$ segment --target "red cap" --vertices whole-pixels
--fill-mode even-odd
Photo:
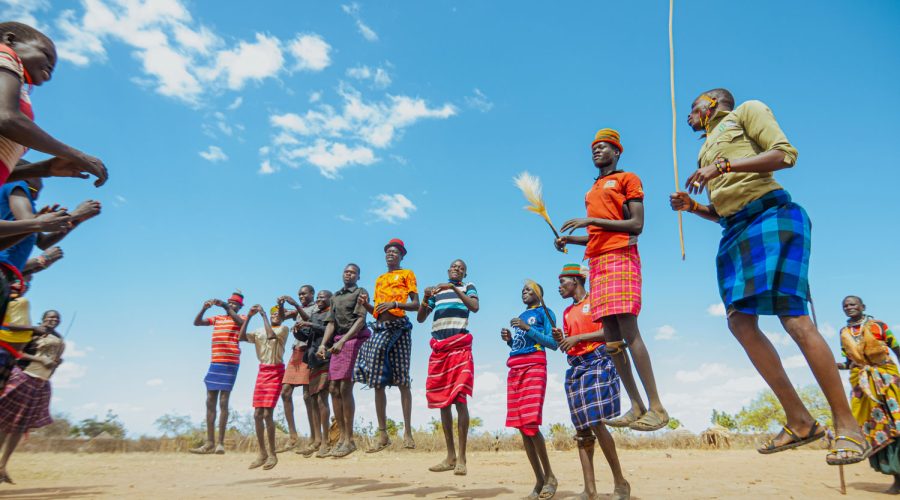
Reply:
[[[386,252],[389,247],[393,246],[398,248],[404,257],[407,253],[404,242],[401,239],[395,238],[391,239],[385,246],[384,249]]]
[[[241,305],[243,305],[243,299],[244,299],[243,295],[238,292],[236,292],[231,295],[229,301],[233,301]]]

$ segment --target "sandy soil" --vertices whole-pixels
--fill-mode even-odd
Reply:
[[[281,454],[278,466],[269,471],[246,469],[253,456],[249,454],[231,453],[224,456],[197,456],[186,454],[80,454],[20,453],[12,458],[9,470],[17,485],[0,485],[0,498],[83,498],[106,497],[153,498],[259,498],[282,497],[305,498],[521,498],[532,489],[531,474],[524,452],[474,453],[469,457],[469,475],[464,477],[428,472],[427,467],[442,460],[439,453],[411,452],[385,452],[375,455],[357,453],[342,460],[306,458],[292,454]],[[622,459],[635,499],[679,498],[884,498],[878,494],[890,484],[890,477],[876,473],[866,464],[845,467],[847,496],[840,496],[838,468],[825,465],[823,451],[793,451],[764,457],[751,450],[719,451],[670,450],[666,451],[623,451]],[[582,491],[581,475],[576,452],[551,452],[551,462],[560,481],[559,498],[565,498]],[[611,478],[598,452],[598,491],[607,495],[612,491]]]

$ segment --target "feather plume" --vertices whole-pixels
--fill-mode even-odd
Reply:
[[[552,223],[546,209],[542,196],[542,186],[539,178],[530,174],[526,171],[519,174],[514,180],[515,185],[521,190],[523,194],[530,204],[524,208],[541,216],[552,226]]]

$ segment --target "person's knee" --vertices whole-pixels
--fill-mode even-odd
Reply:
[[[821,337],[815,326],[811,321],[808,316],[783,316],[779,318],[786,331],[797,344],[802,345]]]
[[[304,402],[309,403],[311,398],[308,388],[304,387],[303,396],[303,398]]]
[[[254,418],[257,422],[261,422],[263,418],[264,414],[263,409],[261,408],[256,408],[254,411]]]
[[[574,438],[578,447],[581,448],[588,448],[592,447],[595,439],[594,435],[590,429],[583,429],[577,431]]]
[[[293,388],[290,384],[286,384],[282,386],[281,394],[281,398],[285,401],[290,401],[292,397],[293,392]]]
[[[758,318],[755,316],[737,312],[734,312],[729,315],[727,320],[729,329],[738,340],[741,340],[758,334]]]
[[[338,398],[342,396],[342,392],[339,383],[333,382],[332,382],[329,387],[328,393],[329,392],[332,396],[333,397]]]

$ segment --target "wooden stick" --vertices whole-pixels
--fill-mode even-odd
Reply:
[[[676,193],[681,191],[678,171],[676,131],[677,126],[676,119],[675,85],[674,74],[674,55],[673,32],[673,18],[674,0],[670,0],[668,31],[669,37],[670,73],[670,85],[672,116],[672,141],[673,161]],[[682,212],[678,210],[677,214],[680,245],[682,260],[685,260],[685,250]]]
[[[846,495],[846,488],[844,470],[844,466],[842,463],[840,466],[839,464],[840,486],[840,491],[842,495]]]
[[[561,237],[560,236],[553,224],[545,219],[545,220],[551,229],[557,240]],[[562,252],[567,254],[568,250],[565,246],[562,250]]]

